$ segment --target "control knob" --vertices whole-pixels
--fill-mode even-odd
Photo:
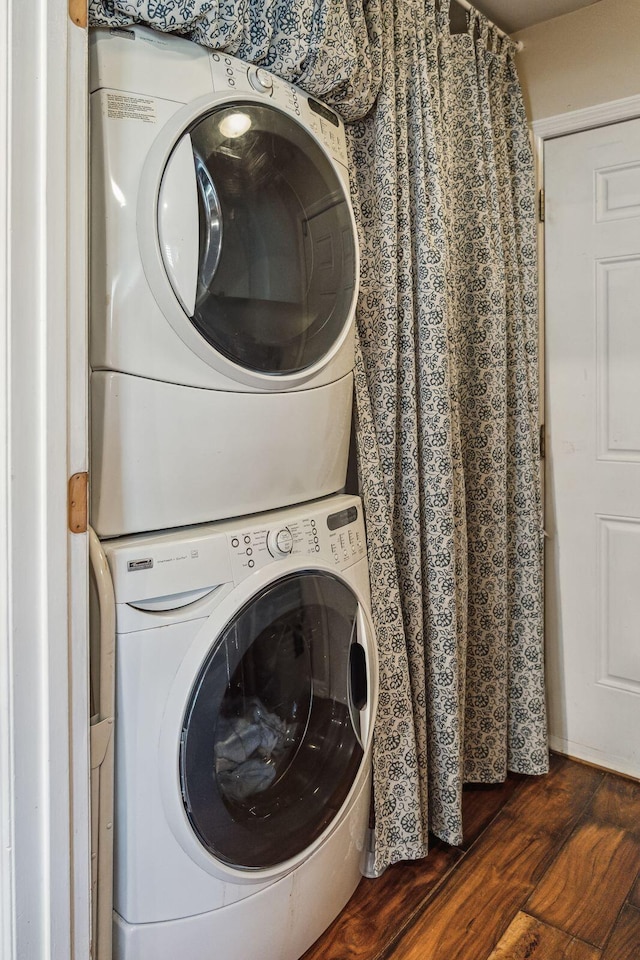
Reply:
[[[273,78],[266,70],[259,68],[250,69],[248,75],[249,81],[254,90],[261,93],[267,93],[270,95],[273,89]]]
[[[293,547],[293,538],[289,528],[283,528],[277,531],[269,531],[267,538],[267,546],[269,551],[274,558],[280,558],[285,557],[291,554]]]

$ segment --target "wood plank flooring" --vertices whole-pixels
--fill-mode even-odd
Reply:
[[[457,849],[434,839],[429,857],[420,862],[397,864],[377,880],[363,880],[345,910],[301,960],[640,960],[640,784],[554,755],[548,777],[533,778],[511,776],[503,786],[466,788],[464,798],[464,843]]]
[[[634,884],[640,864],[640,842],[632,835],[608,824],[587,819],[578,826],[528,901],[527,910],[547,923],[600,948],[604,947],[616,919]]]

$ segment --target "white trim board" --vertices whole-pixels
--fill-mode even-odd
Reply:
[[[576,760],[591,764],[599,768],[640,781],[640,768],[635,767],[622,758],[611,756],[572,740],[554,736],[549,736],[549,748],[555,752]]]
[[[535,138],[541,141],[555,137],[578,132],[640,116],[640,94],[606,103],[541,119],[532,123],[531,127]]]
[[[86,609],[86,536],[69,535],[67,524],[67,484],[69,473],[86,469],[86,400],[82,398],[86,376],[86,236],[81,232],[86,210],[86,178],[79,176],[85,163],[87,91],[86,66],[86,33],[70,24],[66,0],[8,0],[0,6],[0,376],[4,388],[0,394],[0,578],[0,955],[3,960],[84,960],[89,957],[89,761],[86,747],[88,714],[86,669],[88,633],[82,627]]]
[[[67,277],[67,476],[88,471],[88,332],[89,184],[88,152],[89,138],[88,30],[79,27],[67,17],[67,83],[66,90],[67,116],[66,163],[67,222],[66,227]],[[70,791],[72,839],[71,860],[72,943],[74,960],[96,955],[96,944],[91,945],[91,879],[89,715],[89,579],[88,534],[72,534],[67,530],[68,556],[69,666],[68,681],[70,745]]]
[[[14,957],[15,930],[14,926],[15,908],[13,812],[14,792],[6,786],[13,782],[13,738],[12,719],[13,707],[11,677],[12,669],[11,647],[8,640],[10,626],[9,595],[10,550],[8,539],[9,516],[8,397],[8,383],[9,363],[7,345],[7,319],[9,315],[9,301],[7,292],[9,245],[8,217],[10,92],[10,22],[8,4],[0,6],[0,122],[0,382],[3,386],[0,396],[0,956],[8,959]]]

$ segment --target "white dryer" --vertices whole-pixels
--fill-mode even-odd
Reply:
[[[92,524],[103,537],[248,514],[333,493],[344,486],[352,400],[353,326],[358,283],[357,237],[351,204],[343,123],[335,113],[299,89],[258,68],[179,38],[137,26],[125,29],[97,29],[91,36],[91,185]]]
[[[165,533],[124,538],[104,544],[114,583],[117,613],[115,888],[115,958],[123,960],[297,960],[340,911],[359,882],[369,815],[371,743],[377,696],[377,658],[369,610],[369,582],[360,499],[340,495],[287,510]]]

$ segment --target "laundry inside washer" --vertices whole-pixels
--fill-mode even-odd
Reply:
[[[269,712],[257,696],[230,703],[221,713],[216,726],[214,746],[214,776],[219,783],[225,799],[230,802],[246,801],[270,787],[277,775],[277,765],[288,744],[296,744],[295,729],[290,726],[275,713]]]

